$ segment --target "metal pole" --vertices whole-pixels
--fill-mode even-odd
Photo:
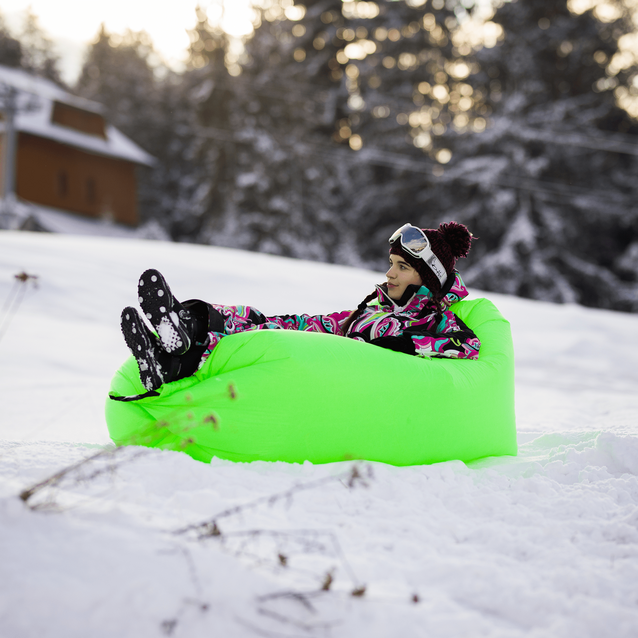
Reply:
[[[4,116],[3,157],[3,186],[2,209],[2,222],[0,226],[7,228],[9,224],[14,211],[14,204],[16,200],[15,185],[16,141],[15,118],[17,107],[16,101],[17,91],[14,87],[4,85],[1,96],[2,98],[2,109]]]

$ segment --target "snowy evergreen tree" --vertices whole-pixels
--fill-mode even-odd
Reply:
[[[361,263],[360,250],[366,252],[371,229],[376,232],[418,208],[411,194],[423,183],[423,175],[404,169],[413,159],[433,166],[440,150],[432,140],[449,126],[464,127],[472,123],[481,101],[465,98],[473,88],[463,81],[472,71],[471,48],[453,46],[450,30],[458,26],[453,12],[437,0],[427,6],[424,0],[378,4],[319,0],[296,5],[289,1],[260,3],[259,24],[247,44],[240,77],[226,77],[210,63],[207,73],[214,77],[208,100],[221,99],[220,86],[228,86],[234,105],[229,117],[213,126],[210,115],[200,120],[212,137],[203,145],[212,150],[216,162],[234,148],[234,177],[211,163],[208,175],[227,175],[223,183],[233,182],[232,195],[223,195],[216,186],[207,195],[208,242],[233,244],[246,248],[340,262]],[[199,54],[214,35],[196,36],[196,61]],[[211,30],[202,11],[201,28]],[[370,258],[378,255],[378,241]]]
[[[314,151],[329,148],[334,122],[335,99],[332,93],[340,87],[332,80],[327,51],[308,61],[304,47],[312,47],[318,25],[324,26],[320,18],[329,9],[340,6],[339,1],[310,2],[302,7],[291,4],[268,4],[260,9],[258,28],[246,47],[241,75],[229,78],[235,106],[225,123],[232,136],[233,159],[232,192],[223,216],[210,226],[210,241],[284,255],[334,261],[348,240],[338,232],[339,186],[336,164]]]
[[[193,191],[189,207],[173,221],[173,235],[178,239],[208,242],[211,230],[229,208],[232,197],[232,192],[235,149],[230,121],[231,113],[237,108],[231,77],[225,64],[230,40],[220,26],[209,21],[206,11],[198,6],[196,10],[196,25],[189,31],[190,43],[188,69],[182,80],[182,89],[192,109],[195,137],[189,152],[193,160],[194,178],[197,188]]]
[[[564,0],[521,0],[503,5],[493,19],[505,29],[502,46],[480,52],[481,73],[472,81],[489,89],[487,100],[494,112],[486,132],[452,140],[455,159],[439,182],[433,199],[445,213],[467,223],[477,236],[466,273],[468,282],[480,288],[541,299],[634,311],[638,310],[638,220],[635,141],[636,125],[616,104],[613,89],[628,76],[629,69],[613,77],[605,70],[617,47],[616,42],[629,26],[622,19],[603,25],[589,11],[577,16],[570,12]]]
[[[381,268],[385,263],[379,256],[379,248],[394,229],[408,219],[426,226],[436,215],[423,207],[424,193],[441,165],[450,159],[444,136],[449,131],[465,130],[477,121],[483,122],[485,110],[481,95],[466,81],[476,67],[472,48],[464,41],[457,42],[454,35],[461,30],[457,13],[462,6],[459,2],[407,0],[402,2],[380,3],[344,3],[335,36],[342,42],[335,58],[346,98],[341,117],[336,123],[334,139],[355,149],[361,149],[353,160],[357,170],[350,170],[356,183],[354,194],[343,214],[348,225],[358,227],[358,253],[364,262]]]
[[[146,34],[109,35],[103,27],[87,55],[78,86],[79,94],[105,104],[109,119],[159,160],[142,178],[140,196],[144,217],[159,219],[175,240],[203,242],[298,257],[383,268],[385,261],[379,249],[398,225],[409,220],[426,228],[452,218],[466,223],[478,238],[464,270],[470,285],[540,299],[638,311],[638,243],[636,193],[636,123],[620,106],[635,93],[636,63],[618,58],[618,41],[632,26],[623,12],[601,23],[593,8],[576,13],[573,0],[497,0],[490,4],[473,0],[406,0],[379,2],[261,0],[255,3],[255,30],[242,51],[223,31],[215,7],[197,8],[186,71],[177,75],[160,66]]]
[[[94,41],[89,48],[75,90],[82,96],[100,103],[105,107],[108,119],[124,132],[149,151],[153,141],[153,132],[143,124],[153,119],[155,105],[158,103],[158,81],[152,61],[153,49],[150,37],[144,32],[127,31],[124,35],[109,34],[103,23]]]
[[[194,181],[188,156],[193,143],[192,119],[193,111],[182,88],[183,80],[181,76],[163,66],[155,53],[151,39],[146,33],[128,31],[122,35],[108,33],[103,24],[87,53],[75,90],[82,96],[105,105],[107,119],[157,159],[154,169],[140,169],[139,174],[139,202],[143,220],[155,219],[170,232],[175,218],[180,216],[185,206],[189,206],[192,192],[197,186]]]
[[[55,52],[54,43],[41,28],[37,17],[29,6],[25,13],[21,32],[18,35],[21,50],[20,63],[21,68],[36,75],[52,80],[58,84],[63,85],[59,69],[59,57]]]
[[[20,66],[22,55],[22,48],[19,40],[13,37],[5,21],[4,17],[0,12],[0,64],[2,65],[16,68]]]
[[[37,17],[30,8],[24,12],[21,31],[16,35],[9,29],[2,14],[0,14],[0,64],[11,67],[20,68],[28,72],[53,81],[63,86],[59,69],[59,57],[55,52],[55,47],[53,42],[40,27]]]

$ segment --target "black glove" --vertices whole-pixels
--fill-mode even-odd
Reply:
[[[414,356],[416,352],[412,339],[406,335],[401,335],[399,336],[386,336],[377,338],[370,341],[370,343],[384,348]]]

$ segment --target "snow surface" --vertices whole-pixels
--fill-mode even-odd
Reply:
[[[1,232],[0,244],[0,636],[4,637],[289,636],[355,637],[422,636],[636,637],[638,626],[638,316],[488,294],[512,324],[516,354],[517,415],[520,451],[516,457],[399,468],[376,463],[323,465],[271,463],[238,464],[215,459],[209,466],[177,452],[111,447],[102,412],[110,378],[128,354],[119,331],[120,308],[135,303],[137,275],[150,266],[162,270],[178,298],[199,297],[221,303],[250,303],[268,313],[335,311],[353,307],[383,276],[378,273],[217,248],[131,239]],[[57,482],[34,492],[26,507],[19,493],[94,454],[94,458],[60,476]],[[388,378],[388,399],[399,409],[419,397],[401,397],[400,379]],[[201,537],[199,523],[214,520],[222,535]],[[16,283],[15,273],[37,274],[37,286]],[[460,404],[449,409],[466,410],[470,420],[473,406]]]
[[[75,213],[22,200],[18,200],[12,203],[9,219],[5,221],[4,229],[13,230],[26,229],[24,225],[29,223],[29,217],[34,222],[40,230],[55,233],[136,239],[152,239],[169,241],[169,235],[159,224],[156,220],[150,220],[139,226],[133,227],[117,223],[109,219],[101,218],[91,218],[79,213]]]

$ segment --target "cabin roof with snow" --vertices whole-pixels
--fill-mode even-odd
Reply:
[[[34,76],[22,70],[0,66],[0,86],[4,84],[19,90],[19,105],[29,103],[30,108],[18,112],[15,117],[15,127],[17,131],[45,138],[92,153],[148,166],[154,164],[154,158],[104,119],[104,108],[99,104],[73,95],[65,91],[51,81]]]

